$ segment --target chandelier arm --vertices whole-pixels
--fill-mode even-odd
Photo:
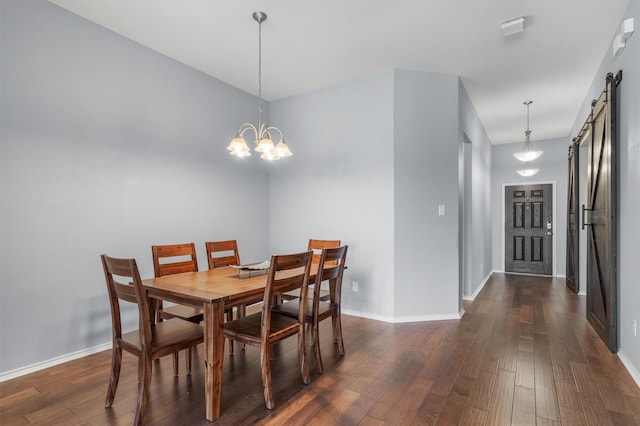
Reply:
[[[244,133],[248,130],[252,130],[256,136],[256,140],[258,137],[258,132],[255,126],[250,123],[243,123],[240,127],[238,131],[238,134],[242,137],[244,137]]]
[[[283,133],[282,132],[279,128],[271,126],[270,127],[266,127],[265,131],[270,134],[269,132],[273,130],[277,131],[279,133],[280,137],[280,139],[284,139]]]

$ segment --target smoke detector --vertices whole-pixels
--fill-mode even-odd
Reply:
[[[519,33],[524,31],[524,27],[525,17],[519,17],[503,22],[500,27],[503,36],[508,36]]]

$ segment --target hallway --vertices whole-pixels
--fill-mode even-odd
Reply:
[[[565,287],[564,279],[495,273],[476,300],[469,306],[463,319],[464,329],[475,336],[473,346],[486,344],[479,371],[472,388],[477,390],[485,380],[492,396],[488,401],[474,400],[471,396],[464,415],[469,415],[469,408],[474,407],[486,412],[488,424],[534,424],[533,419],[537,419],[537,424],[588,424],[597,425],[620,424],[628,425],[640,423],[640,390],[617,357],[611,354],[585,319],[585,296],[577,296]]]

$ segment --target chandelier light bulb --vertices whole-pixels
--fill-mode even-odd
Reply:
[[[239,135],[237,135],[226,149],[230,151],[230,154],[236,156],[241,157],[250,156],[251,154],[250,150],[244,139]]]
[[[265,153],[270,152],[275,149],[274,145],[272,141],[268,135],[265,135],[264,137],[256,142],[256,146],[255,151],[258,152]]]
[[[292,154],[288,146],[284,140],[285,139],[280,139],[279,143],[277,144],[275,148],[280,158],[281,157],[288,157],[292,155]]]

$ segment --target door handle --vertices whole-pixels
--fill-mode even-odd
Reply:
[[[586,212],[590,212],[591,210],[592,209],[587,209],[583,203],[582,208],[582,222],[581,229],[584,230],[585,228],[585,226],[590,226],[591,224],[586,221]]]
[[[547,234],[545,235],[549,236],[553,235],[553,232],[549,231],[545,233]]]

